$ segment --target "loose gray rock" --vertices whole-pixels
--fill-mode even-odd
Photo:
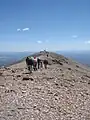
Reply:
[[[9,66],[10,70],[1,68],[0,72],[4,74],[0,76],[0,120],[90,120],[90,69],[85,66],[82,65],[66,58],[64,56],[53,53],[51,52],[43,51],[35,54],[31,56],[36,56],[43,60],[46,59],[49,61],[48,69],[44,69],[44,68],[41,70],[35,71],[34,70],[32,74],[25,74],[29,72],[26,68],[26,64],[24,60],[16,64]],[[47,56],[48,53],[48,58]]]

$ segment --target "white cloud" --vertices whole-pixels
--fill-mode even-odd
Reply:
[[[77,38],[78,36],[77,35],[73,35],[72,38]]]
[[[19,29],[18,27],[17,31],[21,31],[20,27]]]
[[[39,40],[39,41],[36,42],[39,44],[41,44],[43,42]]]
[[[21,29],[24,31],[29,31],[29,28],[23,28],[25,29]]]
[[[85,44],[90,44],[90,39],[89,41],[85,41]]]

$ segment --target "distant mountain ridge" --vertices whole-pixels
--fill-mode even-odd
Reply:
[[[33,53],[33,54],[27,56],[35,56],[40,58],[44,60],[45,59],[47,59],[50,65],[51,64],[61,64],[72,65],[70,66],[76,65],[73,67],[80,66],[84,68],[85,66],[87,70],[88,66],[78,62],[78,61],[72,59],[61,54],[60,54],[53,52],[44,51],[40,51],[40,52]],[[21,63],[25,61],[25,58],[21,59],[21,60],[16,62],[15,64],[17,64]],[[48,55],[50,57],[47,57],[47,53]],[[13,64],[12,63],[12,65],[13,65]]]
[[[17,63],[21,61],[23,61],[21,60],[28,56],[34,53],[37,53],[35,52],[0,52],[0,66],[6,66],[12,64]],[[73,51],[75,52],[72,52],[68,51],[70,52],[66,51],[56,51],[55,53],[61,54],[65,56],[78,62],[86,65],[90,66],[90,51],[86,51],[80,52],[81,51],[77,52]]]

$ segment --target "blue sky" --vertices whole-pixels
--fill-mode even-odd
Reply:
[[[0,0],[0,51],[37,51],[45,49],[53,51],[56,50],[90,50],[90,0]]]

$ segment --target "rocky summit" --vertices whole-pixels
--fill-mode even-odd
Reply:
[[[88,67],[78,63],[61,55],[56,54],[51,52],[42,51],[38,53],[37,53],[31,56],[36,56],[41,58],[42,59],[47,59],[49,63],[48,68],[49,69],[43,69],[45,68],[36,71],[31,74],[29,74],[28,70],[27,70],[25,61],[24,60],[20,62],[5,68],[1,68],[0,71],[0,120],[90,120],[90,68],[88,68]],[[48,53],[48,58],[47,56]]]

